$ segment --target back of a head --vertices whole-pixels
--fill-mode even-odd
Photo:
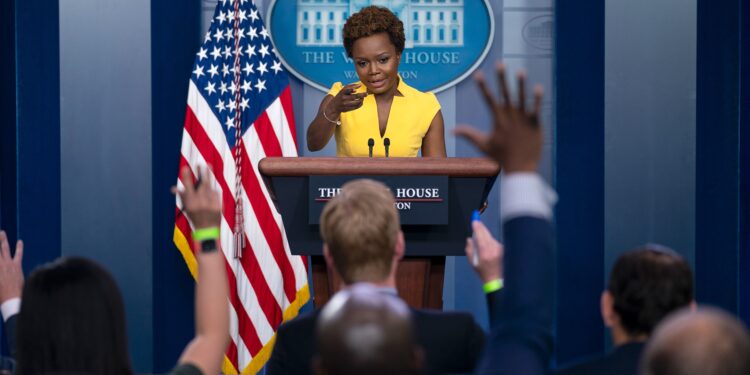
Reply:
[[[673,312],[689,305],[693,300],[693,285],[692,274],[689,264],[673,250],[657,245],[646,245],[640,248],[625,253],[618,258],[610,275],[608,291],[612,296],[614,303],[614,310],[618,315],[624,329],[631,335],[649,335],[662,319]]]
[[[750,375],[750,338],[746,329],[737,319],[722,311],[709,308],[703,308],[696,312],[685,309],[667,318],[656,330],[643,355],[641,369],[642,375]]]
[[[321,215],[320,226],[320,233],[344,282],[348,284],[359,282],[378,282],[387,278],[390,272],[400,225],[398,213],[394,205],[395,201],[390,191],[384,184],[373,180],[362,179],[349,182],[343,185],[338,195],[327,203]]]
[[[328,303],[321,313],[317,329],[317,337],[319,357],[316,363],[318,374],[337,375],[355,374],[360,375],[393,374],[398,375],[421,374],[421,353],[416,344],[409,310],[403,301],[393,296],[378,292],[371,284],[357,284],[336,294]]]
[[[128,352],[123,301],[115,282],[106,270],[94,262],[86,259],[73,257],[61,259],[39,267],[32,273],[24,285],[21,308],[17,323],[17,375],[80,373],[126,375],[132,374]]]

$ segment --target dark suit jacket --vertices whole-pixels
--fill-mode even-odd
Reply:
[[[638,366],[641,354],[645,345],[643,342],[636,342],[622,345],[616,348],[609,354],[605,356],[567,368],[559,372],[557,375],[638,375]]]
[[[485,342],[485,332],[477,325],[472,316],[466,313],[419,310],[412,310],[415,333],[418,341],[425,353],[426,374],[463,373],[472,372],[481,353]],[[300,316],[282,325],[277,332],[276,342],[266,369],[266,375],[302,375],[311,373],[310,363],[315,354],[316,326],[319,311],[315,311]]]
[[[506,221],[503,226],[505,243],[504,268],[504,287],[497,296],[496,309],[490,301],[492,331],[477,371],[478,374],[534,375],[547,373],[552,350],[553,294],[554,290],[553,275],[553,240],[552,227],[549,221],[532,217],[519,217]]]
[[[18,314],[14,314],[6,321],[4,326],[8,343],[10,357],[16,359],[16,326]]]

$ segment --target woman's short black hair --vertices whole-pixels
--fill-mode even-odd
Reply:
[[[76,257],[60,259],[39,267],[30,276],[26,282],[23,290],[21,310],[17,319],[17,375],[32,375],[56,373],[70,373],[132,375],[127,343],[124,305],[119,289],[110,274],[102,267],[93,261]]]
[[[384,32],[388,34],[391,43],[395,46],[396,52],[400,54],[404,50],[405,42],[405,35],[402,21],[397,17],[387,8],[375,6],[368,6],[351,15],[346,22],[343,29],[343,37],[345,50],[348,56],[352,58],[352,52],[353,44],[357,39]]]

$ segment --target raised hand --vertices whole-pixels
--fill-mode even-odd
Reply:
[[[20,298],[22,292],[24,281],[24,277],[22,267],[23,250],[24,246],[21,240],[17,241],[16,245],[15,256],[11,256],[7,235],[4,231],[0,231],[0,304],[12,298]]]
[[[467,238],[465,250],[468,261],[474,259],[474,252],[478,251],[478,264],[471,264],[475,271],[478,275],[483,283],[503,278],[503,271],[502,266],[504,251],[503,245],[498,242],[492,235],[485,225],[480,221],[477,220],[472,222],[472,228],[474,233],[473,238]]]
[[[307,146],[310,151],[317,151],[323,148],[334,134],[337,125],[341,125],[341,113],[355,110],[361,107],[368,93],[355,93],[356,90],[361,87],[361,83],[353,83],[345,86],[333,97],[326,95],[322,101],[318,109],[318,113],[307,129]]]
[[[201,374],[219,374],[225,350],[229,341],[229,327],[228,286],[224,254],[217,239],[217,251],[204,252],[203,241],[199,241],[201,252],[196,256],[198,263],[198,282],[196,287],[195,304],[196,335],[186,347],[179,360],[179,364],[191,364],[199,368]],[[198,181],[193,180],[191,170],[185,166],[181,171],[181,180],[184,186],[182,192],[173,186],[172,191],[180,196],[184,212],[188,217],[196,230],[220,227],[222,211],[220,195],[211,186],[210,177],[205,168],[197,168]]]
[[[215,227],[220,227],[221,223],[222,206],[219,194],[211,188],[209,181],[210,176],[205,169],[198,168],[199,181],[194,183],[191,172],[188,167],[184,167],[181,172],[184,188],[181,192],[175,187],[172,188],[172,192],[178,194],[182,201],[184,211],[196,229]]]
[[[484,77],[480,72],[474,77],[493,116],[493,129],[491,134],[486,134],[470,126],[460,126],[454,131],[457,136],[465,137],[489,157],[497,161],[506,172],[536,171],[541,154],[542,142],[542,133],[540,119],[540,114],[543,91],[542,86],[536,86],[534,90],[534,107],[527,111],[525,95],[526,90],[525,86],[526,76],[525,72],[519,72],[517,76],[518,86],[518,104],[513,104],[506,80],[505,65],[498,62],[497,69],[497,78],[502,100],[497,100],[488,87]]]

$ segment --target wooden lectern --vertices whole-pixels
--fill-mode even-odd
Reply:
[[[400,296],[412,307],[442,309],[442,296],[445,260],[446,255],[464,255],[465,240],[470,234],[470,224],[471,212],[482,207],[499,172],[499,166],[493,161],[482,158],[399,158],[271,157],[260,161],[259,167],[278,210],[282,216],[288,240],[293,255],[310,255],[313,278],[314,304],[316,308],[323,306],[340,287],[340,282],[327,268],[322,255],[322,244],[319,234],[319,225],[311,223],[311,205],[316,203],[311,195],[310,180],[316,176],[342,176],[346,179],[362,178],[387,179],[393,176],[411,176],[418,180],[424,176],[444,176],[447,180],[446,223],[431,225],[402,225],[406,243],[406,257],[399,266],[397,284]]]

